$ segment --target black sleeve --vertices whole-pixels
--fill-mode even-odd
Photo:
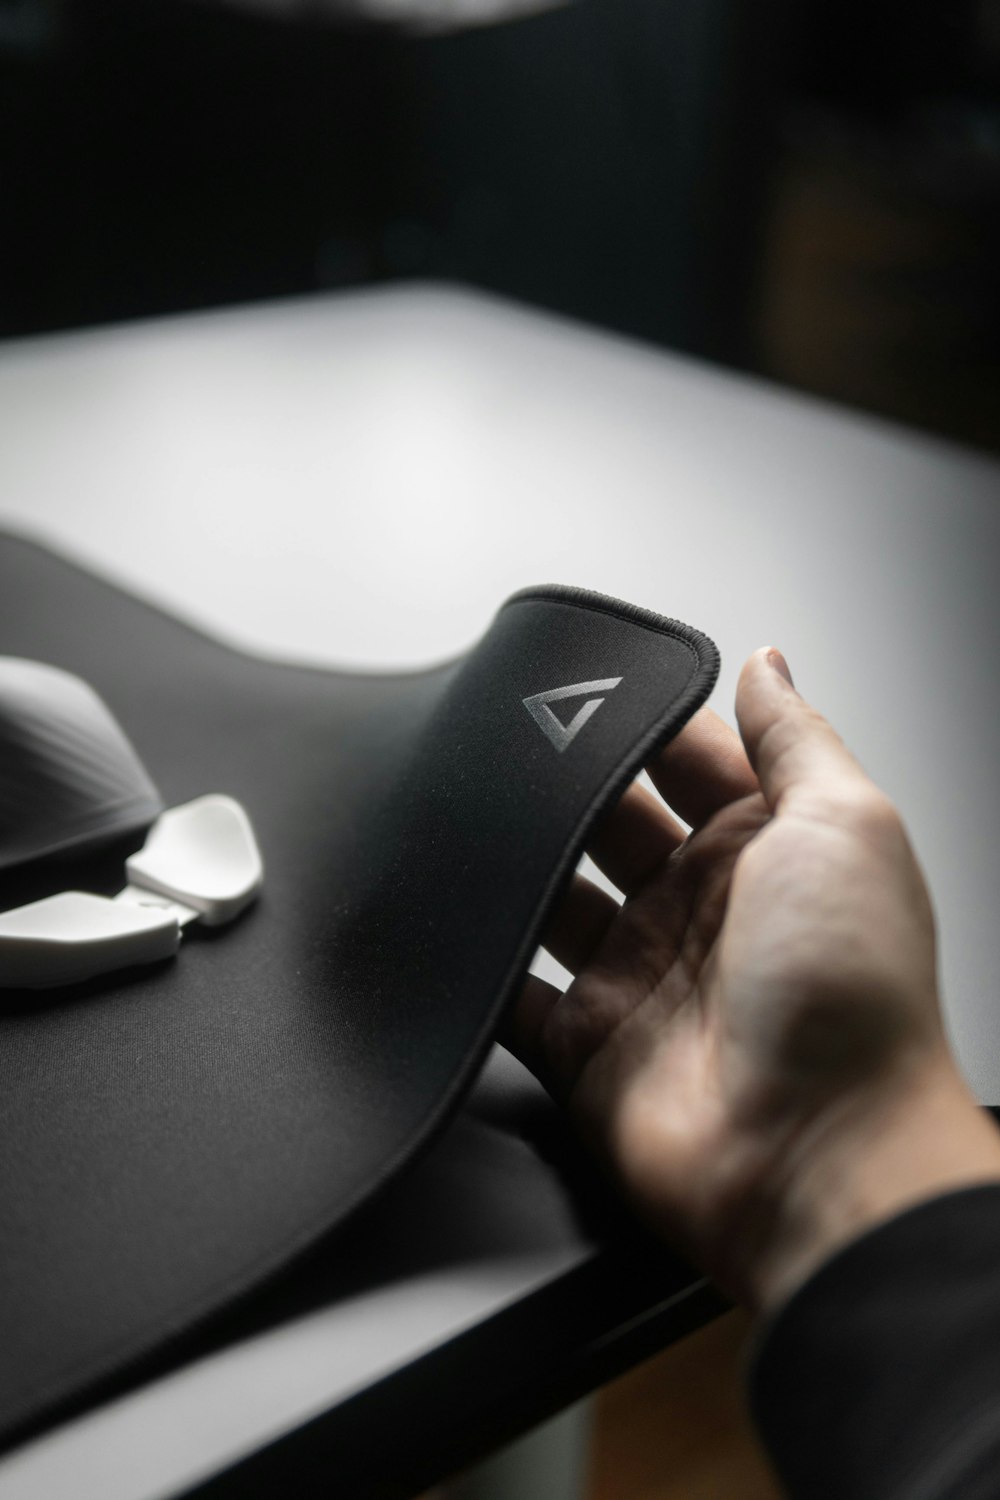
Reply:
[[[757,1425],[791,1500],[997,1500],[1000,1495],[1000,1184],[953,1192],[916,1207],[866,1233],[827,1261],[763,1327],[749,1366],[750,1403]]]

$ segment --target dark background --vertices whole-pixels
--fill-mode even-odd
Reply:
[[[278,13],[210,0],[0,0],[0,338],[287,294],[420,277],[470,283],[1000,450],[1000,0],[583,0],[496,24],[421,33],[313,4],[270,1]]]

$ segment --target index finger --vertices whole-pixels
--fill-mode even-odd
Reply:
[[[710,709],[701,708],[646,768],[654,786],[670,807],[695,828],[706,822],[719,809],[760,789],[738,733]]]

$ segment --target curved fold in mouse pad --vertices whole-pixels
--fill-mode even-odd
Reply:
[[[218,790],[242,801],[256,829],[267,871],[261,901],[231,928],[188,936],[176,960],[59,991],[0,993],[0,1434],[13,1435],[246,1293],[339,1223],[408,1162],[450,1115],[488,1049],[501,1009],[525,974],[551,903],[574,867],[595,817],[706,698],[718,671],[716,647],[695,629],[597,595],[557,587],[525,590],[503,605],[481,642],[460,660],[417,674],[355,675],[263,662],[218,644],[29,542],[0,537],[0,652],[54,664],[82,676],[106,700],[170,806]],[[0,876],[0,910],[49,892],[53,873],[33,868]],[[73,883],[111,895],[122,885],[121,855],[73,871]]]

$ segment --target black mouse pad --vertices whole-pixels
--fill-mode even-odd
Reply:
[[[31,542],[0,536],[0,653],[51,663],[82,676],[106,700],[170,806],[216,790],[241,800],[256,829],[267,872],[260,901],[231,928],[187,935],[176,960],[58,991],[0,991],[0,1436],[10,1437],[245,1295],[338,1225],[407,1165],[453,1112],[488,1050],[501,1010],[523,978],[554,900],[575,866],[594,819],[707,697],[719,668],[714,644],[690,627],[597,595],[558,587],[529,588],[502,605],[483,639],[461,659],[415,674],[345,674],[262,661],[221,645]],[[0,878],[0,910],[73,884],[110,895],[122,886],[121,852],[69,870],[38,866]]]

